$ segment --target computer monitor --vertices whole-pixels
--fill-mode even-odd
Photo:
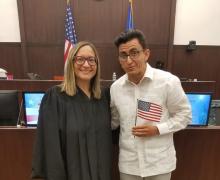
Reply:
[[[38,118],[39,114],[39,110],[41,102],[42,99],[45,93],[46,92],[41,92],[25,91],[26,92],[22,92],[23,99],[24,113],[24,117],[25,125],[28,126],[37,126]]]
[[[205,93],[199,92],[195,92],[193,93],[186,93],[187,96],[191,105],[192,111],[192,122],[188,125],[195,126],[207,126],[208,124],[210,108],[212,97],[212,93]]]
[[[215,99],[217,100],[212,100],[211,104],[211,108],[209,118],[209,125],[211,125],[220,126],[220,99]]]
[[[0,126],[16,126],[17,124],[18,119],[19,115],[19,108],[18,91],[16,90],[0,90]]]

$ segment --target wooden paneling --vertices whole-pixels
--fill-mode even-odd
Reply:
[[[30,178],[31,172],[32,156],[33,146],[36,129],[20,128],[2,128],[1,126],[0,131],[0,137],[1,141],[0,148],[0,179],[3,180],[29,180]]]
[[[63,75],[63,69],[64,25],[66,1],[54,0],[40,1],[18,0],[20,26],[22,43],[0,43],[0,53],[1,57],[0,66],[13,73],[15,78],[26,78],[26,72],[33,72],[38,74],[45,79],[52,79],[54,75]],[[217,98],[220,98],[220,76],[218,68],[220,65],[220,47],[208,46],[198,46],[196,51],[190,52],[185,51],[186,46],[172,46],[173,33],[174,29],[175,11],[176,0],[134,0],[133,2],[135,27],[141,29],[145,34],[151,49],[151,54],[149,62],[155,68],[157,60],[163,62],[165,68],[182,78],[183,77],[190,79],[196,78],[203,81],[216,81]],[[128,6],[128,0],[113,0],[109,1],[89,0],[70,0],[75,20],[75,26],[78,40],[88,40],[94,43],[98,50],[101,58],[101,75],[102,79],[112,79],[112,72],[116,72],[118,77],[124,74],[118,62],[117,51],[113,43],[114,39],[119,33],[125,29]]]
[[[219,166],[220,168],[220,158],[219,154],[220,150],[219,140],[220,132],[220,127],[209,127],[207,128],[191,128],[183,130],[174,134],[174,139],[177,155],[177,166],[176,170],[172,174],[172,180],[220,180]],[[6,128],[0,127],[0,137],[1,141],[0,146],[0,179],[15,180],[26,180],[30,179],[31,169],[32,154],[34,141],[35,137],[36,129],[24,128]],[[113,162],[113,180],[119,180],[117,162]],[[118,153],[118,145],[114,143],[113,148],[113,160],[117,161]]]
[[[212,92],[213,94],[213,98],[216,99],[217,97],[216,86],[217,86],[215,81],[182,81],[181,83],[183,88],[185,92]]]
[[[117,50],[113,43],[104,44],[102,43],[96,43],[95,46],[96,46],[99,53],[100,58],[101,70],[101,79],[112,79],[112,73],[115,72],[116,72],[117,77],[118,77],[124,74],[123,70],[120,67],[118,59],[118,55]]]
[[[161,46],[155,46],[151,45],[150,48],[150,52],[151,50],[150,56],[148,61],[151,66],[156,67],[156,62],[159,61],[163,62],[164,64],[165,69],[167,66],[167,62],[168,64],[167,59],[168,53],[167,49],[168,51],[167,47]]]
[[[172,0],[165,0],[167,1],[161,0],[135,0],[133,4],[134,8],[134,19],[135,27],[142,30],[145,34],[148,40],[149,44],[151,44],[168,45],[169,39],[169,31],[171,11],[171,6]],[[126,20],[123,21],[126,22]]]
[[[77,34],[79,38],[79,40],[89,40],[95,43],[112,43],[116,35],[120,32],[124,30],[125,26],[125,14],[127,10],[125,8],[125,4],[126,0],[114,0],[108,1],[86,0],[80,1],[82,0],[74,0],[72,4],[73,9],[75,17],[76,27]]]
[[[0,43],[0,68],[4,68],[8,73],[12,73],[14,76],[14,78],[19,78],[23,77],[23,69],[21,55],[21,48],[20,43],[2,43],[4,42]]]
[[[96,43],[111,43],[117,34],[125,29],[126,23],[128,4],[128,0],[114,0],[108,1],[86,0],[72,0],[71,3],[75,20],[76,30],[79,40],[90,40]],[[27,42],[44,42],[63,43],[64,31],[65,7],[65,1],[55,0],[42,1],[19,0],[17,1],[22,1],[24,12],[24,23]],[[147,36],[150,44],[168,44],[170,19],[171,13],[171,6],[172,0],[139,0],[133,2],[134,12],[134,17],[135,27],[141,29]]]
[[[62,44],[64,41],[64,30],[65,8],[65,2],[67,1],[53,0],[40,1],[30,0],[19,0],[17,1],[22,1],[24,14],[24,23],[26,40],[27,42],[36,43],[40,42],[43,43],[54,43],[54,44],[58,43]]]
[[[65,9],[66,1],[54,0],[41,1],[19,0],[18,1],[20,24],[22,39],[22,52],[24,75],[28,72],[33,72],[38,74],[46,79],[51,79],[55,75],[62,75],[63,71],[63,60],[64,32]],[[77,35],[79,41],[84,40],[88,40],[94,43],[97,47],[101,57],[102,68],[101,70],[103,79],[111,79],[114,71],[119,76],[123,74],[118,62],[117,51],[113,44],[114,39],[120,32],[125,30],[128,6],[128,0],[122,0],[101,1],[93,0],[70,0],[75,21],[75,27]],[[167,67],[167,55],[169,40],[170,36],[170,28],[171,18],[174,14],[171,4],[176,0],[167,0],[166,2],[163,0],[139,0],[133,2],[134,10],[134,17],[135,27],[141,29],[146,35],[149,44],[157,47],[152,49],[152,53],[150,62],[154,67],[157,60],[162,60]]]
[[[177,166],[176,170],[172,173],[172,180],[220,180],[220,174],[219,170],[220,164],[220,158],[219,154],[220,150],[220,146],[219,141],[220,131],[219,127],[208,128],[192,128],[186,129],[175,134],[174,138],[177,155]]]
[[[216,81],[216,97],[220,99],[220,69],[219,71],[220,63],[220,46],[197,46],[197,50],[191,52],[187,52],[186,50],[186,46],[174,46],[173,55],[173,65],[172,72],[182,78],[192,79],[197,78],[195,79],[201,80]]]
[[[31,44],[33,45],[28,45],[27,50],[27,54],[29,66],[29,72],[31,72],[36,73],[40,75],[42,79],[53,79],[53,76],[56,75],[63,75],[64,62],[63,57],[63,53],[64,51],[63,46],[48,45],[36,44],[35,45]]]
[[[57,85],[61,83],[61,81],[55,80],[29,80],[21,79],[19,80],[0,80],[0,90],[12,90],[29,91],[45,91],[49,88],[55,85]]]
[[[31,80],[25,79],[7,80],[1,80],[0,78],[0,90],[12,90],[29,91],[45,91],[51,87],[57,85],[61,84],[62,81],[60,80]],[[113,81],[109,80],[101,80],[101,86],[104,87],[110,87]]]

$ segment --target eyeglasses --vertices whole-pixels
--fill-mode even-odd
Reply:
[[[128,51],[130,52],[128,54],[124,52],[119,53],[119,60],[124,61],[125,61],[129,58],[127,57],[130,57],[130,59],[134,60],[138,58],[140,54],[141,51],[143,51],[143,50],[139,50],[135,49],[135,50]]]
[[[87,57],[79,56],[75,56],[74,58],[74,62],[79,65],[83,65],[87,60],[87,63],[91,66],[95,66],[97,62],[97,58],[95,57]]]

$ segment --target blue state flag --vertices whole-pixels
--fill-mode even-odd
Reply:
[[[133,16],[133,11],[132,0],[129,0],[129,4],[128,11],[127,19],[126,30],[129,30],[134,29]]]

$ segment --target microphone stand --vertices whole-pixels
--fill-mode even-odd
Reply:
[[[23,106],[23,100],[22,98],[21,103],[19,110],[19,113],[16,125],[17,127],[21,127],[22,126],[20,118],[21,118],[21,113]]]

